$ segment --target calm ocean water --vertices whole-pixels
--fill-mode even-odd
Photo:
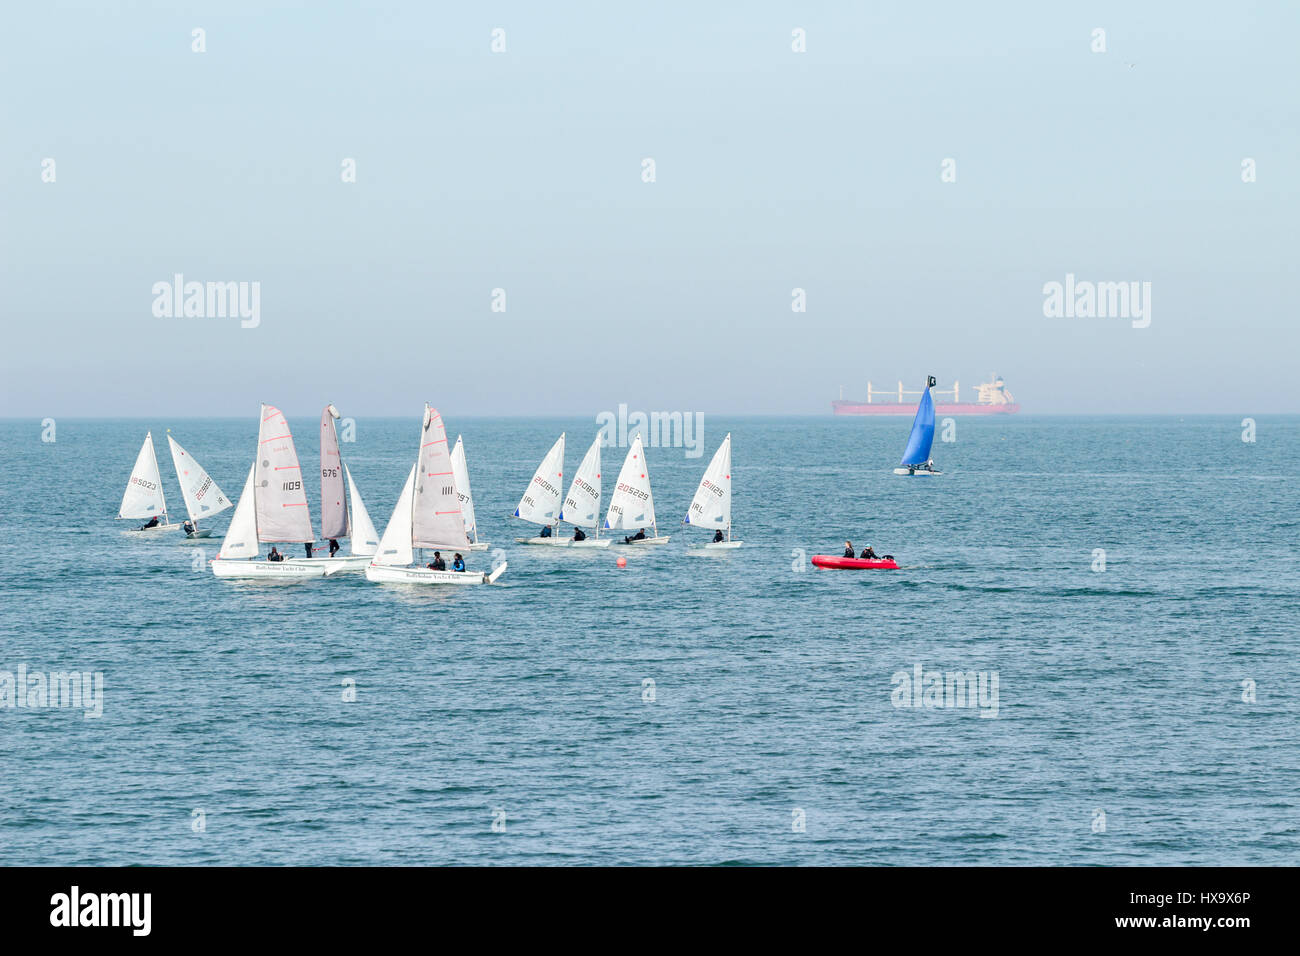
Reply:
[[[498,587],[412,589],[368,584],[360,574],[285,586],[217,581],[194,555],[220,543],[128,539],[113,516],[145,430],[152,428],[173,513],[182,508],[164,436],[167,428],[236,497],[255,447],[256,415],[244,420],[60,421],[52,444],[35,421],[0,421],[0,671],[103,671],[103,717],[66,709],[0,709],[0,841],[7,863],[130,864],[736,863],[768,864],[1295,864],[1300,846],[1300,561],[1296,560],[1300,419],[1259,417],[1257,442],[1243,443],[1240,418],[958,418],[956,442],[934,446],[944,477],[907,480],[890,474],[909,432],[907,419],[706,419],[704,457],[665,447],[647,452],[658,513],[672,543],[614,566],[618,551],[555,554],[514,545],[513,509],[537,462],[564,428],[571,472],[597,429],[591,420],[448,420],[465,438],[480,527],[511,565]],[[342,451],[381,532],[417,448],[419,410],[405,419],[357,420],[356,441]],[[681,519],[708,459],[727,430],[734,434],[735,525],[746,547],[726,557],[686,557]],[[999,709],[895,707],[893,674],[924,670],[997,672]],[[852,573],[811,570],[802,556],[839,550],[843,538],[897,555],[903,571]],[[314,474],[317,420],[291,419],[306,474]],[[607,491],[624,452],[605,450]],[[307,484],[315,518],[318,482]]]

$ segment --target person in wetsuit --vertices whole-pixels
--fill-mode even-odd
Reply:
[[[160,522],[158,516],[152,516],[148,522],[142,526],[139,530],[147,530],[158,526]]]
[[[878,560],[880,558],[869,543],[861,552],[859,556],[862,559]]]
[[[634,535],[624,539],[625,543],[631,543],[632,541],[645,540],[646,536],[643,527]]]
[[[725,541],[724,536],[722,530],[716,530],[715,536],[713,540],[714,543],[721,543]]]
[[[284,556],[279,552],[275,546],[273,546],[266,559],[271,562],[280,562],[284,560]]]
[[[337,539],[329,539],[329,555],[331,558],[335,557],[336,553],[341,549]]]
[[[547,525],[544,525],[538,537],[545,538],[550,538],[553,534],[551,526]]]
[[[575,527],[574,535],[572,540],[576,542],[586,540],[586,533],[579,527]]]
[[[844,541],[844,548],[843,557],[848,558],[855,558],[855,553],[853,547],[850,541]]]
[[[184,521],[182,526],[184,531],[187,535],[192,534],[195,529],[192,523],[188,520]]]
[[[444,560],[441,556],[439,551],[435,551],[433,561],[428,564],[428,569],[443,571],[441,570],[446,570],[446,565]]]
[[[452,571],[462,572],[465,571],[465,564],[461,554],[459,553],[455,553],[452,565]]]

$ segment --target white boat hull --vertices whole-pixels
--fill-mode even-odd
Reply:
[[[219,578],[235,579],[288,580],[322,577],[325,573],[325,567],[312,565],[297,565],[289,561],[275,562],[258,559],[214,559],[211,563],[213,574]]]
[[[623,541],[617,539],[614,543],[620,546],[635,546],[658,545],[669,543],[670,536],[659,536],[657,537],[648,537],[643,539]]]
[[[724,552],[738,549],[743,546],[743,541],[735,540],[733,541],[711,542],[701,545],[692,546],[689,550],[696,553],[703,552]]]
[[[368,581],[379,583],[396,583],[430,585],[462,585],[495,583],[508,566],[504,563],[490,574],[479,571],[439,571],[426,568],[408,567],[398,567],[370,564],[366,567],[365,574]]]
[[[347,556],[300,558],[287,559],[284,563],[302,566],[323,568],[323,573],[327,576],[346,571],[362,571],[372,562],[372,557],[368,555],[345,555]]]
[[[575,541],[570,538],[549,537],[551,538],[534,537],[532,538],[515,538],[516,542],[522,544],[556,547],[577,548],[607,548],[612,543],[612,539],[606,538],[602,539],[588,538],[581,541]]]
[[[489,550],[491,543],[484,541],[479,542],[474,542],[464,546],[462,550],[479,552]]]
[[[893,468],[893,473],[897,475],[913,477],[932,476],[937,476],[942,475],[942,472],[919,469],[912,471],[905,467]]]
[[[213,531],[209,529],[200,529],[186,534],[187,539],[194,539],[209,538],[213,535]]]
[[[136,528],[124,531],[123,533],[129,536],[138,537],[150,537],[161,533],[179,530],[182,526],[178,523],[170,523],[159,525],[149,529]]]

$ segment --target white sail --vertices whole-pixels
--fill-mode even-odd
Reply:
[[[412,543],[417,547],[465,547],[469,544],[458,500],[444,424],[437,410],[426,404],[412,510]]]
[[[731,522],[731,436],[728,434],[714,456],[705,472],[687,513],[685,523],[715,529],[729,529]]]
[[[226,559],[255,558],[258,553],[258,541],[255,499],[255,478],[256,464],[250,467],[247,479],[228,529],[224,537],[218,558]]]
[[[320,458],[321,495],[320,499],[321,537],[326,541],[350,535],[344,481],[343,465],[334,420],[340,416],[337,408],[331,403],[326,406],[321,415]]]
[[[169,446],[189,518],[195,522],[201,517],[210,517],[232,507],[232,503],[200,464],[191,456],[168,434]]]
[[[655,526],[655,514],[642,441],[639,433],[635,438],[619,474],[617,483],[611,497],[605,525],[607,529],[637,529]]]
[[[412,541],[412,525],[415,479],[418,466],[413,465],[372,561],[375,565],[404,566],[411,565],[414,560]]]
[[[599,514],[601,495],[601,438],[599,434],[584,457],[571,484],[560,514],[560,519],[578,526],[595,527],[599,526]]]
[[[458,435],[451,457],[452,469],[466,533],[470,539],[477,541],[476,520],[462,437]]]
[[[151,435],[149,431],[139,452],[126,487],[119,510],[119,519],[137,519],[165,515],[167,511],[163,489]]]
[[[364,556],[374,555],[378,549],[379,537],[371,519],[368,514],[354,480],[346,464],[343,465],[347,481],[351,514],[350,519],[350,549],[352,554]]]
[[[257,458],[255,462],[255,501],[257,513],[257,530],[260,542],[311,542],[315,540],[302,478],[301,468],[287,420],[277,407],[262,405]]]
[[[562,433],[538,467],[515,512],[515,516],[540,525],[552,525],[558,520],[559,508],[562,492],[563,463],[566,434]]]

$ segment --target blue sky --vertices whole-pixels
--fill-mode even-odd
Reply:
[[[417,414],[426,398],[450,414],[589,414],[618,407],[714,412],[825,413],[832,397],[927,374],[972,385],[999,371],[1028,412],[1300,412],[1295,284],[1300,158],[1297,67],[1300,4],[945,4],[558,4],[310,4],[230,3],[26,4],[8,11],[0,43],[0,315],[0,415],[248,415],[262,399],[306,415],[329,399],[354,414]],[[1044,318],[1042,285],[1070,274],[1086,280],[1152,282],[1152,322]],[[178,272],[190,280],[261,282],[260,326],[243,330],[236,319],[154,317],[152,286]],[[807,290],[807,312],[791,312],[791,289]],[[492,289],[506,289],[507,312],[491,312]],[[357,182],[341,182],[343,159],[356,159]],[[206,53],[191,52],[193,28],[206,30]],[[791,51],[793,29],[806,30],[807,53]],[[1257,162],[1257,182],[1241,182],[1245,157]],[[41,182],[43,159],[55,159],[56,182]],[[956,160],[956,182],[940,181],[944,159]],[[642,182],[643,158],[655,159],[656,182]],[[494,28],[505,30],[506,52],[491,52]],[[1097,27],[1105,30],[1107,52],[1091,52]]]

